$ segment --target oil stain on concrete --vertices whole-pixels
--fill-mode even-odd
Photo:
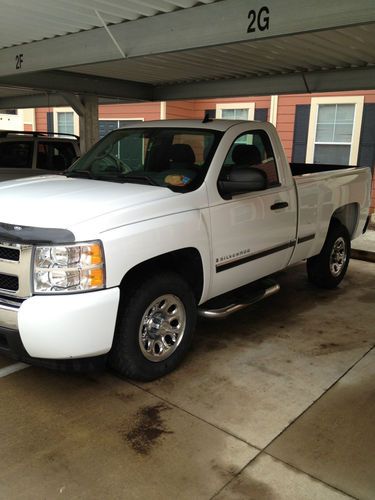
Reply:
[[[121,434],[125,442],[130,445],[133,450],[142,455],[148,455],[154,447],[155,447],[165,434],[173,434],[173,432],[168,430],[162,416],[162,412],[172,409],[163,402],[146,406],[138,410],[134,421],[130,430],[120,430]]]

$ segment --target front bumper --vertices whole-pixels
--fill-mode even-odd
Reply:
[[[70,360],[96,357],[108,353],[112,345],[119,301],[119,288],[110,289],[79,294],[48,296],[34,296],[23,301],[16,301],[12,299],[0,299],[0,351],[17,359],[29,360],[35,358],[49,360]]]

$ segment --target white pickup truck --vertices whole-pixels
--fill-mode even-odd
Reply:
[[[141,380],[152,380],[173,370],[185,356],[191,343],[197,315],[220,318],[278,291],[279,287],[271,275],[306,258],[308,278],[317,286],[335,288],[345,275],[350,255],[350,241],[366,230],[370,201],[371,171],[367,168],[312,165],[289,165],[275,129],[268,123],[215,120],[198,121],[170,121],[150,122],[117,130],[106,136],[64,174],[22,179],[0,183],[0,351],[27,362],[60,364],[63,359],[78,367],[106,359],[122,375]]]

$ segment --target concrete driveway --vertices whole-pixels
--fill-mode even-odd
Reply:
[[[69,375],[31,367],[9,373],[21,367],[0,357],[0,499],[146,499],[312,499],[375,498],[375,349],[375,264],[352,260],[347,277],[337,291],[317,290],[307,283],[303,264],[280,275],[282,291],[277,295],[222,322],[200,321],[193,350],[186,361],[175,373],[151,384],[137,384],[118,379],[113,374]]]

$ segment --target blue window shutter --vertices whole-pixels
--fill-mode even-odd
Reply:
[[[310,114],[310,105],[297,105],[296,108],[295,116],[294,135],[293,139],[292,160],[293,163],[305,163],[306,159],[307,142],[308,138],[308,133]]]
[[[361,132],[359,148],[358,160],[357,164],[360,166],[367,166],[374,167],[375,163],[375,104],[365,104],[363,111],[362,125]]]
[[[258,121],[265,122],[267,121],[268,117],[268,109],[266,108],[256,108],[255,110],[254,119]]]
[[[53,113],[54,112],[47,112],[47,132],[52,133],[54,132]]]

